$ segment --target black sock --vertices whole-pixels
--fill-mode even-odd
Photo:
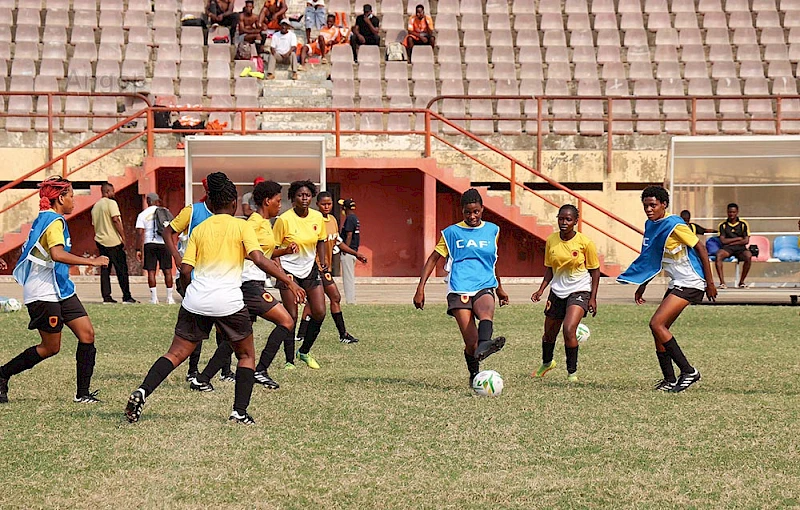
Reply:
[[[679,368],[682,374],[694,373],[694,368],[689,363],[674,337],[672,337],[669,341],[663,344],[664,348],[671,358]]]
[[[481,343],[492,340],[493,326],[493,322],[490,320],[480,320],[478,324],[478,333],[479,343]]]
[[[89,390],[95,364],[96,354],[96,349],[94,344],[78,343],[76,354],[77,391],[76,396],[85,396],[89,394]]]
[[[551,363],[553,359],[553,355],[555,347],[555,342],[549,343],[551,342],[546,342],[542,341],[542,358],[543,364],[547,364]]]
[[[170,360],[162,356],[153,364],[141,385],[139,387],[145,391],[145,397],[149,396],[166,378],[175,368]]]
[[[323,321],[317,321],[311,318],[306,335],[304,338],[302,345],[299,351],[302,354],[308,354],[320,332]]]
[[[293,341],[291,337],[291,332],[284,326],[278,325],[273,330],[268,338],[266,345],[262,351],[260,357],[256,370],[266,372],[277,354],[277,353],[286,340]]]
[[[340,339],[348,332],[346,330],[342,312],[331,313],[334,322],[338,331]]]
[[[668,352],[660,352],[656,351],[657,356],[664,380],[671,382],[675,382],[676,380],[674,369],[670,355]]]
[[[203,341],[199,341],[196,346],[193,352],[190,354],[189,359],[188,374],[197,373],[199,370],[199,362],[201,354]]]
[[[568,374],[572,374],[577,371],[578,353],[579,347],[565,347],[566,355],[566,362]]]
[[[231,357],[233,353],[232,347],[227,358],[222,360],[222,364],[220,368],[223,374],[228,374],[232,373],[231,366]],[[228,343],[222,335],[221,336],[218,329],[216,336],[217,347]],[[216,372],[210,375],[213,377]]]
[[[295,341],[291,334],[284,340],[284,352],[287,363],[294,363],[295,359]]]
[[[225,366],[230,372],[230,362],[233,351],[231,343],[227,341],[222,341],[218,346],[208,363],[198,377],[199,381],[208,383],[221,369],[224,374]]]
[[[300,322],[296,337],[305,339],[307,333],[308,327],[311,320],[311,316],[303,318]]]
[[[45,359],[38,354],[35,345],[27,349],[11,360],[7,364],[0,367],[0,378],[9,379],[13,376],[31,368]]]
[[[478,374],[480,370],[479,367],[479,363],[475,357],[468,354],[465,349],[464,353],[465,361],[471,378]]]
[[[254,370],[249,368],[237,367],[235,382],[235,396],[233,408],[236,411],[241,414],[246,412],[250,402],[254,383]]]

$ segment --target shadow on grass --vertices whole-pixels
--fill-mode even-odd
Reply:
[[[354,383],[361,384],[370,383],[380,385],[380,384],[393,385],[401,385],[419,389],[419,388],[443,391],[460,390],[466,386],[460,386],[435,384],[422,380],[414,380],[392,377],[348,377],[344,379],[344,383]],[[467,379],[465,375],[465,381]]]

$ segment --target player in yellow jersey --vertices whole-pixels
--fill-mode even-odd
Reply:
[[[324,291],[330,301],[330,312],[339,334],[340,342],[346,344],[357,343],[358,339],[347,332],[341,307],[341,296],[330,270],[334,253],[340,250],[354,256],[363,263],[367,263],[367,258],[362,254],[352,249],[340,240],[338,224],[335,217],[331,214],[333,206],[333,200],[331,194],[325,190],[317,195],[317,206],[324,218],[327,235],[325,243],[325,260],[316,260],[320,267],[325,266],[328,270],[322,272],[321,278]],[[303,340],[311,317],[310,308],[306,307],[299,327],[298,338]]]
[[[306,334],[297,356],[312,369],[319,369],[319,363],[308,353],[319,334],[325,315],[325,295],[321,283],[320,270],[329,271],[326,265],[319,267],[315,260],[325,260],[325,242],[327,238],[324,220],[321,213],[309,208],[311,200],[317,193],[317,187],[313,182],[306,180],[291,182],[287,195],[292,202],[292,207],[277,218],[274,227],[274,234],[276,246],[284,249],[293,243],[298,247],[295,253],[285,254],[279,257],[280,264],[293,280],[305,290],[308,296],[308,306],[311,311],[311,319]],[[298,308],[291,298],[291,293],[287,286],[279,282],[277,286],[281,293],[282,299],[297,326]],[[287,360],[287,369],[293,365],[293,360]]]
[[[544,333],[542,339],[542,366],[531,376],[541,378],[556,365],[553,356],[557,336],[563,325],[568,381],[573,382],[577,381],[578,344],[577,329],[583,317],[590,313],[595,317],[597,312],[597,294],[600,276],[599,261],[594,243],[585,235],[574,230],[579,216],[577,208],[569,203],[559,209],[557,218],[559,230],[547,237],[545,251],[545,274],[539,289],[531,295],[532,302],[539,302],[549,283],[552,287],[545,307]]]
[[[146,399],[176,367],[184,361],[194,349],[196,342],[207,339],[213,325],[231,342],[238,361],[233,408],[229,420],[252,425],[254,421],[247,412],[254,382],[255,354],[251,322],[241,289],[244,258],[248,258],[261,270],[283,282],[287,287],[287,298],[299,303],[305,300],[305,292],[296,285],[276,266],[275,262],[265,257],[254,231],[246,221],[231,216],[237,209],[237,193],[235,185],[221,172],[208,175],[208,204],[214,214],[192,231],[181,266],[181,276],[184,280],[186,293],[179,312],[173,340],[168,352],[154,363],[141,385],[130,395],[125,411],[126,418],[132,423],[138,421]]]

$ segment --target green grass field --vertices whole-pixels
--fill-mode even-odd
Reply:
[[[0,406],[0,508],[133,508],[529,508],[664,507],[780,508],[800,506],[800,457],[796,429],[800,419],[800,364],[797,352],[797,310],[781,307],[691,307],[672,329],[692,362],[702,371],[703,380],[684,394],[671,395],[650,390],[659,375],[647,323],[654,306],[601,306],[599,317],[587,320],[593,337],[580,349],[579,384],[567,386],[562,343],[555,352],[559,366],[540,382],[528,375],[539,364],[543,306],[514,306],[498,311],[495,331],[508,337],[506,348],[483,364],[505,376],[505,392],[498,398],[476,398],[468,387],[460,336],[440,305],[418,312],[410,306],[359,306],[344,309],[350,330],[362,339],[358,345],[340,345],[329,317],[314,352],[323,369],[286,372],[276,367],[270,372],[283,388],[273,393],[256,386],[250,410],[258,425],[249,427],[227,423],[234,384],[215,381],[217,392],[200,394],[188,391],[183,365],[149,398],[140,423],[124,424],[121,415],[129,392],[139,384],[151,363],[168,348],[178,307],[88,306],[97,333],[98,355],[93,388],[101,389],[102,405],[73,405],[75,339],[68,332],[60,355],[11,380],[10,404]],[[3,363],[37,340],[24,312],[0,315],[0,359]],[[264,346],[268,324],[260,321],[256,329],[257,350]],[[212,352],[210,343],[204,351],[202,364]]]

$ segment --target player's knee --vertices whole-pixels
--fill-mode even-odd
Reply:
[[[663,322],[654,317],[650,319],[649,325],[650,331],[655,333],[656,332],[662,329],[664,326]]]

